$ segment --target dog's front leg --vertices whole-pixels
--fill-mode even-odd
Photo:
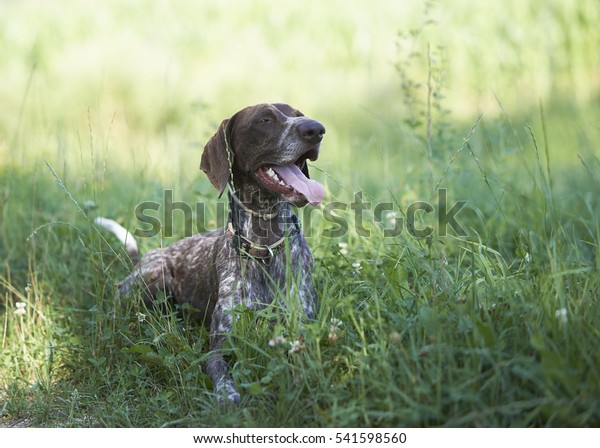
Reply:
[[[312,279],[313,265],[313,259],[306,245],[306,253],[304,256],[304,263],[295,268],[296,270],[304,274],[300,280],[299,296],[305,316],[310,320],[314,320],[316,312],[316,293]]]
[[[228,363],[222,352],[222,346],[231,332],[233,327],[233,320],[232,311],[235,303],[237,303],[236,298],[237,291],[227,282],[222,282],[219,291],[219,298],[217,303],[213,312],[210,333],[210,343],[211,355],[207,361],[206,368],[207,372],[213,383],[216,394],[219,401],[223,401],[225,397],[228,401],[239,404],[241,400],[241,395],[237,392],[232,378],[228,372]]]

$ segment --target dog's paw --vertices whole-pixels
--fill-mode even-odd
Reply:
[[[238,405],[241,403],[241,398],[240,394],[236,391],[235,391],[231,393],[227,396],[228,403],[229,402]]]
[[[241,395],[237,391],[230,380],[219,385],[216,389],[218,403],[231,403],[237,405],[241,404]]]

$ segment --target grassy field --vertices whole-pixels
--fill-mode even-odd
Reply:
[[[599,270],[600,218],[600,32],[600,5],[596,0],[404,2],[285,2],[249,1],[199,2],[141,0],[124,2],[44,1],[0,1],[0,426],[122,427],[307,426],[600,426],[600,275]],[[251,103],[287,101],[328,127],[320,159],[311,165],[311,176],[328,187],[323,206],[299,211],[316,260],[315,277],[320,302],[317,322],[270,324],[273,314],[241,311],[234,333],[232,373],[244,400],[239,408],[216,407],[211,384],[202,367],[208,351],[206,332],[172,313],[160,314],[129,300],[114,302],[114,284],[130,269],[117,242],[93,228],[89,221],[99,214],[117,219],[132,230],[140,226],[133,210],[142,201],[156,201],[164,211],[166,190],[178,201],[205,205],[205,216],[174,214],[174,234],[139,239],[143,251],[176,241],[191,229],[218,223],[217,194],[198,168],[201,150],[222,119]],[[351,207],[358,193],[370,206],[359,215]],[[442,217],[463,203],[454,228]],[[337,201],[336,216],[327,216],[323,208]],[[268,341],[282,335],[289,342],[272,347]],[[290,351],[293,341],[303,341],[299,351]]]

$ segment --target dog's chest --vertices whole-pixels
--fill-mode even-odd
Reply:
[[[306,310],[310,298],[306,294],[306,287],[307,275],[312,264],[312,255],[303,238],[298,235],[285,251],[283,250],[267,260],[254,260],[242,257],[240,267],[240,291],[240,299],[249,309],[262,309],[276,301],[285,304],[290,299],[299,299],[302,307]]]

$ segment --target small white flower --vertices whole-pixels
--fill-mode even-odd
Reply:
[[[386,222],[390,225],[395,225],[397,217],[397,213],[394,211],[388,211],[387,213],[386,211],[385,218]]]
[[[24,302],[16,302],[15,304],[16,308],[14,312],[14,314],[18,316],[22,316],[26,314],[26,305],[28,305]]]
[[[556,309],[555,316],[562,324],[567,324],[568,321],[567,310],[566,308],[562,308],[557,310]]]
[[[526,253],[524,257],[525,264],[526,263],[530,263],[531,259],[530,254],[528,253]]]
[[[93,210],[97,208],[97,204],[94,201],[90,200],[85,200],[82,205],[85,210]]]
[[[352,263],[352,267],[356,270],[354,271],[360,271],[362,269],[361,262],[359,261],[355,261],[357,262]]]
[[[300,352],[304,350],[305,349],[304,342],[304,337],[300,336],[297,340],[291,343],[290,346],[289,353],[291,354]]]
[[[330,319],[330,331],[336,331],[340,329],[342,327],[343,323],[341,320],[334,317]]]
[[[349,254],[348,253],[347,246],[349,245],[345,242],[339,242],[338,245],[340,254],[345,255]]]
[[[283,336],[275,336],[274,338],[270,339],[268,345],[272,347],[276,347],[274,346],[285,344],[286,340]]]
[[[136,312],[136,316],[139,323],[144,322],[146,318],[146,315],[140,312]]]
[[[290,348],[289,353],[295,353],[300,351],[301,343],[298,341],[294,341],[293,343],[292,341]]]
[[[342,321],[336,318],[331,318],[330,321],[330,325],[329,330],[328,339],[330,343],[336,343],[339,338],[338,333],[342,327],[343,323]]]

